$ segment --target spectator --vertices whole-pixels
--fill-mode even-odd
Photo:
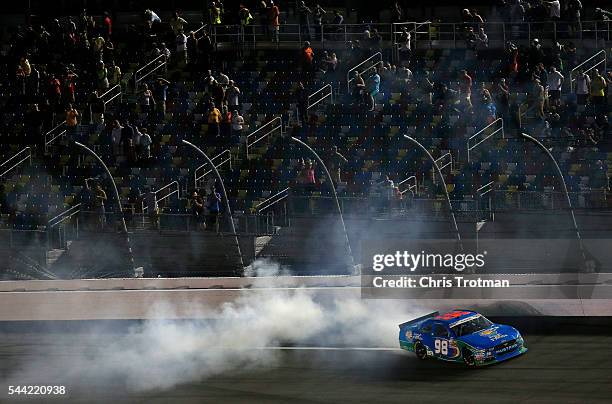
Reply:
[[[176,64],[182,64],[186,63],[187,59],[187,37],[182,30],[177,33],[176,38]]]
[[[93,193],[93,200],[92,202],[95,214],[97,215],[97,224],[99,230],[103,230],[106,224],[105,209],[105,203],[107,199],[106,193],[102,188],[99,183],[96,183],[92,192],[90,181],[93,179],[86,179],[85,181],[86,189]]]
[[[196,222],[197,226],[199,230],[205,230],[206,228],[205,211],[204,206],[204,202],[201,196],[200,197],[195,190],[192,194],[190,202],[191,202],[191,210]]]
[[[97,65],[96,73],[97,81],[97,85],[98,89],[103,90],[109,90],[108,70],[105,66],[104,62],[100,61],[99,61]]]
[[[89,100],[91,117],[91,123],[98,125],[104,123],[105,104],[103,99],[98,95],[98,91],[94,90],[91,95]]]
[[[159,101],[155,104],[157,107],[157,112],[162,120],[165,116],[167,108],[167,96],[169,81],[159,76],[156,82],[155,93],[155,98]]]
[[[359,104],[363,103],[365,100],[365,81],[357,69],[354,73],[352,84],[352,95],[356,103]]]
[[[607,85],[607,80],[599,73],[598,69],[594,69],[590,87],[591,100],[592,104],[596,106],[600,109],[604,106],[605,102],[605,97]]]
[[[221,116],[222,114],[220,125],[220,131],[223,141],[225,142],[229,141],[231,136],[232,130],[231,131],[232,121],[232,112],[228,110],[227,105],[223,104],[221,110]]]
[[[111,132],[111,139],[113,146],[114,155],[116,156],[120,154],[120,144],[122,136],[123,128],[118,120],[114,119],[113,124]]]
[[[314,52],[309,41],[305,41],[304,44],[302,48],[302,62],[303,70],[306,72],[312,72],[314,67]]]
[[[142,135],[140,141],[140,147],[142,151],[142,158],[148,161],[151,157],[151,150],[152,140],[146,128],[142,128],[141,131]]]
[[[217,3],[213,1],[210,5],[210,19],[211,25],[221,25],[222,23],[222,15],[221,8]]]
[[[271,0],[270,3],[270,7],[269,11],[268,18],[270,24],[270,28],[272,35],[272,42],[279,44],[280,18],[280,12],[278,6]]]
[[[110,40],[110,39],[112,35],[112,19],[109,12],[105,10],[104,14],[103,23],[103,29],[104,35],[106,40]]]
[[[225,93],[226,98],[228,107],[232,111],[240,108],[239,100],[239,96],[241,93],[239,89],[235,84],[233,80],[230,80],[228,87]]]
[[[501,117],[505,119],[509,118],[509,104],[510,94],[509,87],[507,83],[505,78],[501,78],[497,86],[497,109]]]
[[[332,152],[330,156],[327,164],[330,170],[330,173],[335,184],[339,184],[341,181],[341,168],[349,161],[342,154],[338,152],[338,147],[334,145],[332,149]]]
[[[587,101],[590,90],[591,80],[589,76],[585,73],[584,73],[583,69],[578,69],[578,72],[575,78],[575,89],[577,104],[580,105],[585,105]]]
[[[234,138],[234,142],[237,143],[239,142],[242,135],[243,128],[245,123],[244,118],[240,115],[238,110],[234,110],[232,114],[232,137]]]
[[[197,64],[198,42],[198,40],[194,31],[190,31],[187,41],[187,57],[188,63],[192,66],[198,65]]]
[[[299,22],[300,27],[300,31],[305,39],[310,40],[311,31],[310,26],[310,17],[313,13],[311,9],[305,5],[304,0],[299,0],[297,7],[297,11]]]
[[[551,69],[550,74],[548,74],[547,83],[550,101],[555,104],[560,100],[561,96],[561,91],[563,84],[564,80],[564,76],[553,66]]]
[[[214,229],[215,232],[219,233],[219,217],[220,211],[221,195],[217,192],[215,188],[213,187],[210,193],[207,197],[207,201],[208,219],[207,228]]]
[[[471,77],[467,72],[467,70],[462,70],[459,79],[459,90],[463,100],[468,108],[472,108],[471,95],[472,85],[473,81]]]
[[[581,21],[582,4],[580,0],[568,0],[566,7],[567,7],[566,14],[568,19],[570,23],[570,33],[571,37],[581,37],[582,30]]]
[[[176,36],[180,33],[184,32],[187,25],[187,21],[181,17],[179,15],[177,11],[176,10],[173,14],[172,18],[170,20],[169,24],[175,36]]]
[[[149,9],[146,9],[144,13],[145,17],[145,21],[149,29],[152,29],[156,24],[160,24],[162,21],[161,19],[156,13]]]
[[[123,155],[126,159],[129,157],[132,151],[133,147],[134,129],[130,122],[126,121],[124,126],[121,131],[120,146],[124,147],[123,148]]]
[[[560,21],[561,15],[561,5],[559,0],[554,0],[550,1],[547,1],[543,2],[547,5],[549,12],[549,17],[551,21],[556,22]]]
[[[110,87],[114,87],[115,85],[120,84],[122,75],[121,70],[119,66],[115,64],[114,60],[111,60],[109,68],[109,83]]]
[[[321,4],[316,4],[314,8],[314,21],[316,33],[315,31],[316,39],[323,41],[322,33],[323,35],[323,22],[324,16],[327,12],[319,5]]]
[[[302,126],[306,125],[308,121],[307,117],[309,116],[307,112],[308,108],[308,95],[302,82],[299,82],[295,92],[295,96],[298,108],[298,112],[299,120]]]
[[[380,91],[381,78],[379,73],[381,68],[376,68],[374,74],[370,77],[368,81],[369,107],[369,111],[373,111],[375,107],[375,98]]]
[[[208,115],[208,137],[211,138],[218,139],[220,136],[220,127],[219,127],[222,117],[221,112],[216,108],[214,103],[211,103],[209,108]]]
[[[69,103],[66,112],[66,116],[65,120],[67,128],[67,136],[69,141],[77,140],[78,131],[79,131],[78,127],[79,123],[78,121],[80,116],[79,112],[72,106],[73,105]]]
[[[153,93],[148,86],[149,85],[145,83],[144,85],[143,83],[142,100],[142,111],[147,114],[150,114],[153,110],[155,104],[155,100],[153,96]]]

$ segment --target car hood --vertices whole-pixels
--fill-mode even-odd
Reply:
[[[520,334],[516,329],[510,326],[498,324],[494,324],[493,326],[475,333],[458,338],[458,340],[462,341],[475,348],[483,349],[487,348],[491,348],[499,344],[516,339]]]

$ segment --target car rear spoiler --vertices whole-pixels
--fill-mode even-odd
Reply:
[[[418,322],[435,316],[439,315],[439,313],[440,312],[436,311],[412,320],[399,324],[399,328],[401,329],[407,326]]]

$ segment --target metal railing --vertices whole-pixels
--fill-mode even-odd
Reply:
[[[585,74],[594,69],[603,63],[604,67],[604,72],[607,67],[607,54],[605,50],[601,50],[596,53],[581,63],[571,70],[570,75],[570,91],[574,93],[574,85],[576,78],[577,72],[582,69]],[[593,60],[599,56],[604,56],[600,61],[595,60],[589,68],[585,69],[584,68],[585,65]]]
[[[505,138],[503,122],[503,118],[499,118],[494,121],[483,128],[468,138],[467,143],[467,161],[470,162],[470,152],[485,141],[501,131],[502,138]],[[500,127],[491,131],[490,133],[486,134],[482,139],[478,140],[477,137],[487,130],[492,128],[499,123]],[[474,145],[473,142],[477,142]]]
[[[176,193],[178,199],[180,196],[180,189],[178,181],[173,181],[154,192],[155,199],[156,203],[158,203],[170,197]],[[160,198],[156,197],[159,193],[168,189],[173,186],[176,186],[176,188]],[[148,206],[145,206],[145,200],[143,199],[141,203],[141,208],[143,213],[148,210]]]
[[[161,54],[141,67],[135,72],[133,77],[134,79],[134,91],[136,92],[138,88],[138,84],[145,78],[149,76],[156,71],[167,64],[166,58],[164,54]],[[141,73],[146,70],[144,69],[149,69],[145,73]]]
[[[289,196],[289,192],[290,188],[288,187],[271,196],[254,207],[254,211],[259,213],[271,207],[285,199]]]
[[[408,177],[397,184],[398,189],[399,189],[401,194],[403,195],[407,192],[414,190],[414,194],[418,194],[418,187],[417,180],[416,176],[413,175]],[[403,185],[407,183],[408,184],[406,188],[402,190],[402,185]]]
[[[57,228],[57,247],[62,248],[66,248],[68,239],[66,232],[66,226],[60,226],[73,217],[77,216],[75,225],[69,229],[74,237],[78,239],[79,229],[78,216],[81,211],[81,204],[79,203],[62,212],[49,220],[46,227],[47,231],[47,245],[49,250],[52,249],[51,245],[54,238],[54,228]]]
[[[404,27],[410,27],[413,28],[407,31],[410,35],[410,48],[417,48],[417,42],[418,34],[428,34],[429,30],[425,31],[418,31],[422,26],[431,24],[431,21],[426,21],[424,22],[411,22],[393,23],[392,27],[393,54],[396,62],[399,60],[399,49],[398,36],[404,33],[402,29]]]
[[[45,152],[47,152],[48,146],[61,136],[65,135],[67,131],[65,128],[66,121],[64,120],[53,128],[44,134],[45,146]],[[58,132],[59,130],[59,133],[55,133]]]
[[[483,27],[488,36],[489,47],[503,48],[507,41],[511,41],[528,43],[534,38],[554,40],[586,40],[595,47],[600,47],[612,38],[612,21],[582,21],[578,24],[574,22],[535,21],[537,22],[486,22],[477,24],[473,23],[409,22],[401,23],[323,24],[319,33],[313,24],[310,35],[305,35],[298,24],[280,24],[279,43],[301,43],[305,40],[327,42],[347,42],[353,40],[363,40],[365,30],[377,30],[383,40],[394,43],[396,38],[396,28],[403,25],[417,27],[411,32],[414,49],[420,43],[422,47],[457,48],[466,48],[466,27],[473,26]],[[273,41],[268,25],[249,24],[244,31],[240,24],[234,25],[210,25],[210,34],[215,44],[226,42],[237,42],[268,43]],[[423,25],[427,29],[419,30]]]
[[[116,85],[112,87],[101,95],[99,96],[103,101],[105,105],[111,102],[117,98],[119,97],[121,101],[122,91],[122,89],[120,84],[116,84]],[[105,100],[104,98],[109,95],[110,94],[109,98]],[[114,94],[112,93],[115,92]]]
[[[347,73],[347,92],[351,93],[350,92],[350,88],[351,82],[355,79],[351,77],[352,72],[357,71],[361,75],[374,68],[383,60],[381,52],[377,52],[360,63],[351,68]],[[363,65],[375,58],[379,60],[374,64],[369,67],[364,69],[360,71],[359,68]]]
[[[331,85],[332,84],[327,84],[320,89],[316,91],[312,94],[308,96],[308,101],[307,99],[308,104],[307,109],[309,109],[315,106],[323,101],[328,98],[330,99],[330,103],[333,104],[333,89]],[[313,98],[328,89],[330,91],[329,92],[319,96],[319,97],[316,101],[312,102],[311,103],[311,98]]]
[[[487,183],[478,188],[477,187],[476,194],[479,199],[480,198],[489,193],[493,191],[493,189],[494,181],[491,181]]]
[[[253,146],[259,142],[264,139],[277,130],[281,130],[280,131],[282,135],[282,120],[280,116],[273,117],[273,119],[254,131],[246,137],[246,155],[249,159],[249,148]],[[265,132],[261,133],[263,130],[267,130]]]
[[[31,155],[32,157],[31,148],[27,146],[5,161],[0,165],[0,177],[2,177],[23,162],[29,159],[31,165]],[[10,166],[11,167],[6,168],[10,163],[14,164]]]
[[[225,149],[217,155],[211,158],[212,161],[216,168],[219,168],[228,162],[231,170],[231,153],[229,149]],[[203,174],[199,175],[198,176],[198,172],[210,165],[206,162],[201,165],[195,169],[194,174],[194,184],[195,188],[198,188],[198,182],[212,172],[212,168],[208,168]]]

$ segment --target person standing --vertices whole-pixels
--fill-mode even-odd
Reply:
[[[585,105],[587,101],[590,90],[591,80],[589,76],[581,69],[579,69],[577,74],[575,78],[575,88],[576,100],[578,105]]]
[[[232,134],[233,142],[235,143],[239,143],[241,138],[245,122],[243,117],[240,115],[238,110],[234,110],[232,114]]]
[[[220,111],[216,108],[214,103],[211,102],[208,113],[208,137],[216,139],[220,136],[220,123],[222,117]]]
[[[207,202],[208,220],[207,227],[214,231],[218,233],[219,231],[219,219],[221,199],[221,195],[217,192],[215,187],[213,187],[210,193],[207,197]]]
[[[272,42],[278,44],[279,42],[280,20],[280,11],[277,5],[272,1],[270,3],[269,14],[268,18],[272,35]]]
[[[67,136],[69,141],[77,140],[79,129],[79,119],[80,115],[78,111],[74,108],[72,104],[68,104],[65,120],[67,128]]]
[[[239,88],[235,84],[234,80],[229,80],[229,84],[225,94],[229,110],[232,111],[240,108],[239,100],[239,96],[241,93]]]

